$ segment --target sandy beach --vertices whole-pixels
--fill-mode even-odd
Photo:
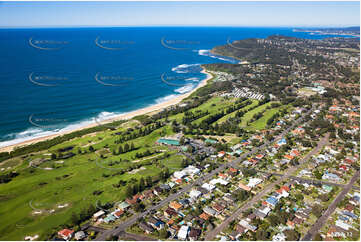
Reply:
[[[170,100],[144,108],[140,109],[127,113],[119,115],[113,118],[101,121],[101,124],[112,123],[110,122],[121,120],[128,120],[136,116],[145,114],[150,113],[158,112],[162,110],[167,107],[178,104],[184,99],[191,95],[195,91],[200,88],[206,85],[208,81],[212,78],[212,75],[208,73],[203,69],[202,72],[207,75],[206,79],[202,80],[202,81],[196,88],[189,92],[178,96]],[[75,129],[64,132],[60,132],[55,134],[42,137],[40,137],[14,144],[3,147],[0,148],[0,152],[10,152],[15,148],[24,146],[38,142],[50,139],[69,133],[83,129],[90,128],[99,125],[99,124],[95,122],[92,124],[88,125]]]

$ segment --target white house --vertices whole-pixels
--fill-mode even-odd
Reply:
[[[202,186],[202,188],[204,188],[208,190],[208,191],[212,191],[215,187],[216,186],[206,183],[205,182]]]
[[[189,229],[189,226],[182,226],[178,232],[178,236],[177,234],[178,239],[182,240],[186,240],[187,238],[188,233]]]
[[[194,200],[195,199],[196,199],[201,196],[202,193],[199,191],[195,190],[191,190],[189,194],[190,198]]]
[[[251,178],[249,181],[248,185],[247,186],[252,188],[256,186],[261,183],[262,183],[262,179],[256,178]]]
[[[273,236],[272,241],[285,241],[286,240],[286,236],[281,232]]]

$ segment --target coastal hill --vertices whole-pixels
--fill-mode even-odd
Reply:
[[[240,40],[232,42],[228,41],[227,45],[217,46],[210,51],[216,54],[233,57],[242,61],[247,61],[251,63],[276,64],[281,65],[292,65],[294,59],[299,59],[300,61],[307,62],[313,61],[315,57],[307,54],[304,49],[309,49],[313,50],[318,49],[324,49],[328,52],[334,52],[338,48],[344,48],[346,44],[350,48],[358,49],[358,39],[354,38],[339,40],[336,38],[328,38],[321,41],[319,40],[303,39],[292,37],[277,35],[272,35],[265,39],[256,39],[252,38]]]

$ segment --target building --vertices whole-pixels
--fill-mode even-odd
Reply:
[[[192,228],[191,228],[189,232],[188,236],[190,240],[197,241],[201,233],[201,230],[200,229]]]
[[[250,191],[251,189],[251,188],[247,186],[240,182],[239,184],[239,188],[240,188],[246,191]]]
[[[74,230],[66,229],[64,229],[58,232],[58,236],[59,236],[65,240],[69,240],[71,239],[74,232]]]
[[[186,240],[188,235],[189,227],[190,226],[185,226],[183,225],[178,232],[177,236],[179,240]]]
[[[331,173],[328,173],[327,171],[323,174],[322,179],[326,180],[339,181],[341,180],[341,178],[335,174]]]
[[[106,213],[102,210],[99,211],[94,214],[93,215],[93,219],[96,220],[104,215]]]
[[[159,139],[158,139],[156,143],[159,144],[169,145],[174,146],[180,146],[180,142],[179,141],[174,139],[169,139],[161,138]]]
[[[139,226],[144,232],[148,234],[154,232],[154,229],[150,226],[143,222],[142,221],[139,225]]]
[[[246,185],[251,188],[252,188],[260,184],[261,182],[262,184],[262,179],[256,178],[252,178],[248,181],[250,182]]]
[[[74,238],[77,240],[81,240],[85,238],[86,237],[86,233],[85,235],[84,231],[79,231],[75,233]]]
[[[281,232],[273,236],[272,241],[285,241],[286,240],[286,236]]]
[[[207,214],[211,216],[215,216],[217,213],[214,209],[207,206],[208,207],[206,207],[202,210]]]

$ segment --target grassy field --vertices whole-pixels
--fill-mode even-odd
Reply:
[[[243,111],[251,108],[258,105],[259,101],[257,100],[252,100],[252,104],[248,105],[245,107],[241,109],[235,111],[226,115],[217,121],[216,123],[220,124],[226,121],[230,118],[234,117],[238,111]],[[244,102],[248,102],[246,101],[248,100],[244,101]]]
[[[240,124],[241,127],[246,127],[248,122],[252,119],[253,115],[264,110],[273,103],[275,102],[269,102],[267,103],[262,105],[246,113],[241,119],[242,120]]]
[[[284,106],[278,106],[280,107],[273,108],[265,111],[265,112],[261,118],[251,123],[247,128],[247,130],[261,130],[266,128],[268,119],[270,118],[276,113],[280,110],[286,107]]]

